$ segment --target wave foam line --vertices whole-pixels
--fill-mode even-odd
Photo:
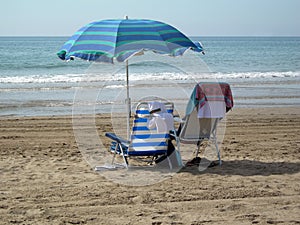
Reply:
[[[240,72],[224,73],[220,72],[202,73],[187,74],[179,73],[166,72],[162,73],[134,73],[130,74],[130,80],[134,81],[157,80],[187,80],[195,78],[198,79],[206,79],[215,78],[219,79],[242,78],[287,78],[300,77],[300,71],[294,71],[280,72],[274,71],[276,72]],[[8,76],[0,77],[0,83],[4,84],[7,83],[13,83],[17,84],[24,83],[67,83],[90,82],[113,81],[125,81],[125,74],[116,74],[112,75],[108,74],[66,74],[64,75],[36,75],[14,76]]]

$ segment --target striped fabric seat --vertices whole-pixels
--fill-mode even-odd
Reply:
[[[137,118],[141,118],[148,117],[150,114],[149,109],[147,108],[142,107],[136,110],[136,116]]]
[[[169,139],[169,134],[167,133],[159,133],[158,134],[156,130],[150,130],[147,126],[148,119],[146,118],[138,118],[134,120],[134,125],[132,131],[131,138],[131,142],[129,146],[129,147],[128,155],[158,155],[165,154],[167,150],[167,139]]]
[[[111,144],[111,152],[114,152],[114,158],[116,154],[122,155],[124,160],[125,164],[128,165],[127,157],[140,156],[153,156],[166,155],[168,148],[168,141],[170,137],[169,133],[158,133],[156,129],[149,129],[147,125],[149,116],[150,115],[148,107],[144,107],[141,103],[136,109],[135,120],[134,118],[133,125],[130,140],[125,140],[119,137],[113,133],[106,133],[107,137],[113,140]],[[173,112],[173,105],[171,104],[167,109],[168,112]]]

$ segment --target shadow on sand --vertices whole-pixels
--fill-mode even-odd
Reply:
[[[251,176],[256,175],[267,176],[271,175],[294,174],[300,172],[300,162],[264,162],[252,160],[235,160],[231,161],[222,161],[222,166],[216,165],[212,167],[206,168],[202,171],[199,171],[199,167],[195,165],[190,167],[185,167],[179,172],[181,173],[188,172],[196,175],[199,174],[209,174],[230,175]]]

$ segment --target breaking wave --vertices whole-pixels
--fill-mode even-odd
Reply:
[[[134,73],[130,74],[130,80],[135,81],[160,80],[188,80],[192,78],[203,79],[208,79],[212,78],[219,79],[230,79],[239,78],[244,79],[267,78],[267,79],[274,78],[287,78],[300,77],[300,71],[295,71],[279,72],[276,71],[272,72],[229,72],[225,73],[217,72],[193,74],[171,73],[166,72],[164,73]],[[0,83],[5,84],[38,83],[67,83],[90,82],[115,81],[120,81],[125,80],[125,74],[116,74],[112,75],[104,74],[65,74],[61,75],[60,74],[56,75],[35,75],[13,76],[4,76],[0,77]]]

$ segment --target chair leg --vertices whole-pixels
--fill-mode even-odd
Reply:
[[[222,163],[219,149],[217,142],[217,125],[219,120],[218,118],[215,122],[214,127],[212,134],[213,138],[213,141],[215,145],[216,149],[219,162],[220,167]]]
[[[220,153],[218,146],[217,141],[215,138],[214,141],[213,141],[215,145],[218,158],[219,162],[220,167],[222,163]]]
[[[123,149],[120,143],[120,148],[123,159],[125,164],[126,168],[128,168],[128,161],[126,157]]]
[[[198,141],[197,144],[197,148],[196,152],[195,157],[197,157],[200,151],[200,146],[202,142],[203,141]]]
[[[158,155],[154,155],[153,154],[152,159],[150,163],[150,165],[154,165],[153,164],[158,157],[156,156]]]
[[[117,143],[116,148],[114,152],[111,164],[112,166],[114,163],[114,162],[116,155],[117,150],[118,152],[119,147],[119,143]]]
[[[169,156],[167,156],[167,158],[169,165],[171,171],[173,168],[171,161],[169,158]]]

